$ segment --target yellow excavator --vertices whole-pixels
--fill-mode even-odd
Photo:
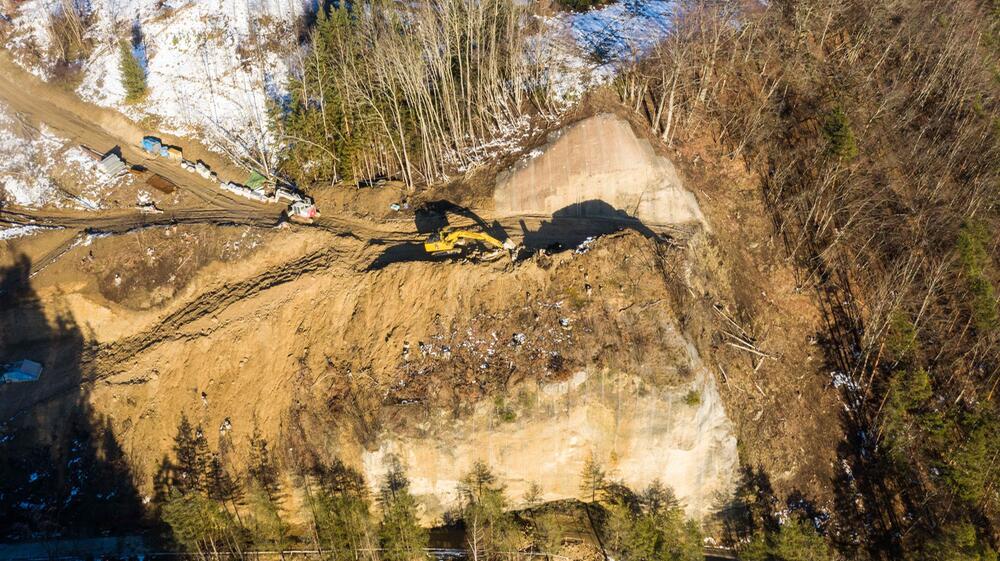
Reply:
[[[470,242],[480,242],[484,245],[498,249],[511,251],[516,249],[516,245],[510,238],[502,242],[487,233],[449,228],[444,228],[433,234],[425,241],[424,248],[429,254],[437,256],[442,255],[452,255],[461,253]]]

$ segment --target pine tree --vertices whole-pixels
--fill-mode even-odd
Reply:
[[[523,506],[529,509],[532,509],[542,504],[543,500],[543,490],[540,484],[534,481],[531,481],[523,496]]]
[[[259,548],[284,550],[288,542],[288,525],[281,517],[278,503],[271,497],[256,483],[251,482],[247,491],[247,506],[250,516],[247,524],[253,541]]]
[[[332,553],[331,558],[336,560],[356,561],[356,551],[364,549],[370,550],[378,547],[373,530],[377,527],[371,514],[370,496],[361,474],[345,465],[342,461],[337,460],[330,466],[317,466],[313,468],[313,474],[306,479],[309,511],[312,516],[312,524],[319,547]],[[316,480],[318,486],[309,485],[309,480]]]
[[[806,523],[793,518],[773,532],[758,532],[751,541],[740,554],[740,559],[747,561],[833,561],[833,554],[828,544],[813,528]]]
[[[222,504],[229,502],[234,504],[240,497],[240,488],[239,484],[229,473],[218,454],[213,454],[208,462],[207,475],[207,491],[208,497]]]
[[[593,455],[589,455],[585,463],[581,475],[580,491],[584,498],[589,502],[596,502],[604,488],[606,481],[606,474],[602,467],[594,460]]]
[[[474,559],[497,557],[497,552],[516,550],[519,534],[512,518],[507,512],[508,503],[505,494],[505,488],[486,463],[477,460],[470,472],[459,481],[459,494],[462,500],[461,514],[466,530],[466,538]]]
[[[126,93],[125,103],[134,103],[141,100],[146,95],[147,87],[147,83],[145,70],[133,53],[128,41],[121,40],[119,47],[119,68],[121,76],[121,81]]]
[[[275,500],[279,489],[278,472],[272,455],[268,447],[268,442],[260,434],[259,428],[255,426],[249,442],[249,460],[248,473],[249,479],[265,493],[271,500]]]
[[[382,557],[387,561],[409,561],[425,557],[423,550],[427,547],[428,533],[419,523],[417,516],[417,502],[409,490],[409,483],[399,459],[392,456],[389,460],[389,468],[380,489],[379,502],[382,512],[382,518],[378,533],[380,545],[383,551]]]
[[[347,561],[355,559],[354,551],[372,547],[373,541],[370,530],[373,526],[369,506],[364,497],[352,493],[335,491],[328,488],[320,490],[311,496],[310,507],[321,546],[332,553],[334,559]]]
[[[630,561],[697,561],[703,559],[702,534],[697,523],[686,519],[683,511],[671,490],[655,480],[645,491],[638,495],[622,485],[609,486],[606,499],[605,515],[601,531],[605,544],[617,553],[615,557]]]
[[[992,258],[988,249],[991,239],[989,231],[983,223],[970,221],[962,226],[959,236],[958,247],[962,271],[968,286],[972,316],[977,330],[984,333],[988,333],[996,329],[1000,322],[1000,312],[997,305],[996,291],[988,275],[993,268]]]
[[[191,553],[216,552],[229,549],[239,554],[238,542],[234,538],[233,531],[235,527],[232,518],[226,510],[201,493],[182,494],[174,489],[162,510],[162,518],[170,527],[175,540]]]
[[[173,476],[170,484],[182,494],[204,490],[204,484],[208,470],[210,457],[206,440],[200,427],[194,428],[186,416],[182,416],[175,438],[174,448],[176,459]]]
[[[839,106],[827,116],[822,129],[828,143],[828,152],[835,157],[848,161],[853,160],[858,154],[858,147],[847,115]]]
[[[991,548],[987,540],[979,537],[975,527],[967,522],[963,521],[948,524],[941,528],[939,534],[926,543],[916,558],[920,561],[997,561],[998,557],[997,552]]]
[[[972,411],[963,414],[960,424],[963,435],[956,444],[946,465],[944,480],[958,497],[972,505],[978,504],[989,489],[990,477],[994,461],[1000,454],[1000,435],[998,431],[1000,424],[988,406],[981,405]]]

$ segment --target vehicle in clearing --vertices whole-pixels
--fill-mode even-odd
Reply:
[[[143,151],[155,157],[160,157],[179,162],[184,162],[183,153],[181,148],[163,143],[163,141],[157,137],[151,136],[145,136],[140,145]]]
[[[318,218],[320,214],[314,203],[309,199],[304,197],[300,200],[291,203],[287,210],[287,214],[290,220],[297,223],[308,224],[312,224],[316,218]]]
[[[155,157],[167,157],[169,152],[169,147],[163,144],[159,138],[151,136],[145,136],[141,143],[142,150]]]

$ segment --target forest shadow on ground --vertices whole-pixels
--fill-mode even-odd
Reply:
[[[830,515],[815,505],[814,501],[798,490],[793,490],[784,500],[780,499],[772,484],[770,475],[764,468],[742,465],[739,470],[739,477],[735,491],[731,496],[722,499],[713,521],[718,524],[723,545],[738,551],[756,537],[767,536],[767,540],[773,540],[788,519],[795,518],[822,533],[826,533]]]
[[[91,407],[86,382],[88,378],[88,345],[79,326],[69,312],[42,303],[30,284],[31,261],[20,254],[11,266],[0,268],[0,365],[27,359],[43,364],[43,370],[38,382],[0,383],[0,542],[95,536],[133,532],[143,525],[143,508],[126,456],[111,430],[111,420],[95,412]]]

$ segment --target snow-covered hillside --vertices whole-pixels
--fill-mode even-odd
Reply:
[[[258,158],[260,148],[267,146],[266,99],[282,95],[287,74],[285,61],[295,45],[294,22],[314,4],[314,0],[87,0],[83,6],[91,21],[88,33],[96,48],[84,65],[82,82],[76,91],[83,99],[118,109],[138,121],[150,115],[157,130],[178,134],[195,134],[216,150]],[[60,12],[62,0],[27,0],[15,16],[15,31],[7,44],[17,60],[38,76],[49,77],[50,67],[44,57],[35,64],[17,53],[31,47],[35,52],[46,53],[50,40],[46,25],[50,14]],[[136,53],[147,70],[148,96],[137,104],[126,104],[119,68],[119,45],[121,40],[134,40]]]
[[[130,176],[122,176],[113,178],[103,175],[94,159],[81,148],[56,134],[43,125],[39,130],[20,120],[5,104],[0,103],[0,205],[12,204],[24,207],[40,207],[48,205],[89,210],[99,209],[107,205],[106,196],[112,190],[133,183]]]
[[[586,90],[608,82],[616,76],[622,64],[629,62],[647,52],[666,36],[672,26],[675,4],[674,0],[624,0],[603,7],[580,13],[565,12],[543,19],[543,28],[547,31],[533,43],[539,56],[553,72],[550,77],[554,96],[569,104],[578,99]]]
[[[82,6],[91,23],[87,33],[95,47],[83,67],[83,77],[76,93],[83,99],[119,110],[133,119],[148,122],[150,130],[197,137],[208,146],[227,155],[259,161],[274,149],[267,122],[267,102],[285,96],[289,62],[302,52],[296,43],[296,23],[302,15],[316,9],[317,0],[68,0]],[[622,63],[649,49],[668,32],[674,7],[673,0],[626,0],[583,13],[565,12],[541,19],[542,34],[529,43],[549,73],[550,90],[561,108],[572,106],[586,90],[612,80]],[[47,24],[51,14],[58,13],[65,0],[25,0],[14,15],[14,30],[6,45],[17,62],[42,78],[51,78],[54,62],[45,58],[51,41]],[[138,103],[127,104],[119,70],[119,47],[121,40],[134,40],[136,54],[147,70],[148,96]],[[523,130],[517,130],[509,138],[495,139],[495,144],[516,144]],[[484,158],[493,151],[481,150]]]

